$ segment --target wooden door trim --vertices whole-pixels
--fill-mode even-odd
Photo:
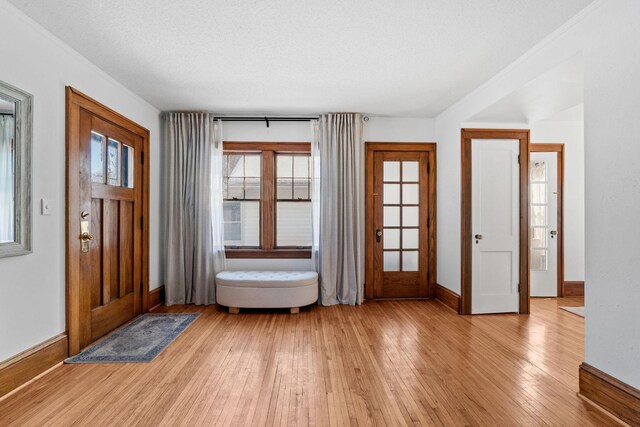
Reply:
[[[510,139],[519,140],[520,156],[520,201],[520,244],[519,250],[520,268],[519,275],[520,279],[519,308],[520,314],[529,314],[530,310],[529,299],[529,285],[530,281],[529,262],[529,159],[530,131],[525,129],[476,129],[462,128],[461,133],[461,276],[460,314],[472,314],[472,177],[472,139]]]
[[[436,143],[386,142],[366,142],[365,173],[365,299],[374,299],[373,279],[374,275],[374,258],[375,248],[373,238],[375,231],[373,221],[374,204],[372,198],[367,196],[374,193],[374,152],[394,151],[401,152],[427,152],[430,170],[429,189],[429,218],[428,237],[429,241],[428,280],[428,297],[435,297],[437,276],[437,166]]]
[[[558,197],[557,227],[558,233],[557,247],[558,245],[557,262],[558,265],[557,270],[557,297],[564,297],[564,143],[530,143],[530,152],[553,152],[557,153],[557,161]]]
[[[65,223],[66,227],[65,236],[66,302],[66,323],[69,345],[69,355],[76,355],[80,350],[81,313],[80,288],[80,272],[78,234],[80,228],[79,195],[80,184],[79,173],[79,159],[78,155],[80,143],[79,135],[80,111],[84,110],[131,132],[142,139],[143,149],[140,154],[143,160],[142,169],[142,214],[144,226],[142,230],[141,307],[142,312],[147,312],[149,303],[148,291],[149,285],[149,198],[150,176],[148,155],[149,151],[150,135],[148,130],[70,86],[66,86],[66,152]]]

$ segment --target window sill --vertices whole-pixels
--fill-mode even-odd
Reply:
[[[226,249],[225,252],[226,258],[231,259],[254,259],[258,258],[271,259],[311,259],[311,249],[274,249],[270,250],[262,249]]]

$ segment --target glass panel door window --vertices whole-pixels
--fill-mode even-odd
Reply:
[[[531,201],[531,222],[530,231],[531,253],[531,269],[535,271],[547,271],[548,267],[548,241],[547,237],[549,234],[549,201],[548,194],[549,190],[548,173],[548,168],[546,162],[540,161],[536,162],[532,162],[530,167]]]
[[[383,271],[389,272],[394,271],[414,272],[419,270],[419,226],[420,222],[419,213],[419,161],[388,161],[384,160],[383,165],[383,181],[382,185],[383,213]]]

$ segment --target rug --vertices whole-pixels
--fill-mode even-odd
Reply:
[[[65,360],[65,363],[117,363],[140,362],[150,362],[159,354],[184,330],[197,318],[199,314],[174,313],[143,314],[129,324],[118,330],[77,355]]]
[[[573,307],[561,306],[560,309],[567,311],[582,317],[584,318],[584,306],[577,307]]]

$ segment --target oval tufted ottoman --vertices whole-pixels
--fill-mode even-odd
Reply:
[[[318,276],[316,272],[310,271],[227,271],[216,274],[216,299],[218,304],[229,307],[229,313],[238,314],[240,308],[290,308],[291,313],[299,313],[299,307],[312,304],[318,300]]]

